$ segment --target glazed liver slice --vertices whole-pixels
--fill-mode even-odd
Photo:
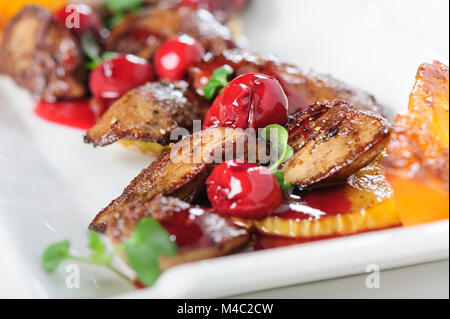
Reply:
[[[351,175],[367,165],[380,153],[385,149],[390,135],[391,126],[384,118],[372,112],[357,110],[342,101],[326,104],[317,103],[306,110],[295,115],[293,121],[288,128],[290,136],[289,143],[296,153],[282,168],[287,182],[302,188],[329,186],[346,180]]]
[[[164,153],[154,162],[137,176],[118,198],[96,216],[90,227],[98,231],[104,231],[107,227],[107,223],[110,217],[117,213],[125,205],[147,201],[159,194],[176,197],[188,202],[195,200],[204,190],[206,180],[210,172],[218,162],[228,159],[248,159],[248,148],[255,144],[250,142],[255,138],[241,130],[237,130],[222,128],[212,128],[194,134],[185,138],[173,146],[171,150]],[[235,152],[236,148],[241,149],[243,152]]]
[[[6,28],[0,50],[0,72],[10,76],[21,86],[30,91],[35,97],[51,102],[61,99],[74,99],[84,97],[87,92],[85,85],[85,75],[82,55],[78,41],[65,26],[55,19],[50,11],[38,6],[25,6],[10,22]]]
[[[239,49],[233,49],[214,56],[207,56],[206,59],[190,70],[189,75],[192,83],[198,94],[203,95],[203,89],[215,69],[226,64],[232,67],[235,71],[236,75],[240,75],[250,73],[259,73],[269,75],[277,78],[288,96],[291,114],[304,109],[317,102],[331,101],[336,100],[345,101],[352,105],[357,109],[361,109],[370,110],[376,113],[382,113],[382,107],[375,101],[374,97],[360,90],[354,88],[346,84],[327,75],[318,74],[311,71],[303,70],[293,65],[282,62],[277,57],[255,54]]]
[[[190,90],[186,81],[176,83],[149,83],[127,93],[110,107],[95,126],[86,134],[85,141],[96,146],[105,146],[113,143],[120,139],[128,139],[152,142],[167,145],[171,142],[170,137],[172,131],[178,128],[192,129],[194,120],[202,120],[208,108],[206,101]]]
[[[245,245],[249,240],[249,235],[247,230],[237,227],[233,222],[206,209],[191,205],[176,198],[170,197],[157,196],[153,200],[141,203],[127,205],[117,210],[116,214],[112,215],[108,223],[109,227],[106,233],[116,245],[121,243],[132,235],[137,223],[144,217],[151,217],[155,219],[173,236],[178,247],[178,252],[176,256],[170,258],[164,256],[160,257],[160,264],[161,270],[165,270],[176,265],[191,262],[222,256],[233,252]]]
[[[133,16],[128,18],[118,26],[112,29],[110,37],[105,48],[110,51],[135,54],[148,59],[152,57],[156,50],[163,41],[169,38],[184,34],[190,35],[202,44],[206,51],[217,53],[235,47],[230,30],[219,22],[211,13],[205,10],[196,10],[186,7],[173,7],[162,5],[142,11],[138,16]]]

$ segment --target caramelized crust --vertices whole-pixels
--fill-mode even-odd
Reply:
[[[213,167],[225,159],[248,159],[248,146],[254,138],[241,130],[219,128],[213,128],[192,134],[173,146],[171,150],[164,153],[138,176],[132,182],[117,199],[97,215],[90,227],[98,231],[102,231],[106,229],[108,219],[125,205],[147,201],[159,194],[176,197],[191,203],[196,197],[204,191],[204,183]],[[242,152],[235,151],[241,147]]]
[[[403,225],[414,225],[448,218],[449,214],[449,68],[436,60],[433,64],[423,64],[419,67],[414,88],[411,94],[407,115],[399,115],[396,119],[392,136],[388,148],[388,157],[385,163],[385,173],[394,190],[394,195],[400,214]]]
[[[218,53],[234,47],[231,33],[228,28],[223,25],[209,12],[205,10],[196,10],[186,7],[178,7],[159,6],[147,10],[136,16],[130,17],[111,31],[111,36],[108,41],[106,46],[107,50],[135,54],[150,59],[161,43],[166,39],[184,34],[190,35],[202,44],[206,51]]]
[[[113,143],[121,139],[130,139],[158,143],[167,146],[171,141],[171,133],[178,128],[192,129],[193,121],[202,119],[208,107],[205,101],[189,90],[186,81],[176,83],[149,83],[127,93],[110,107],[95,126],[85,135],[85,142],[94,144],[94,146],[105,146]]]
[[[395,122],[394,129],[389,146],[389,156],[386,162],[386,169],[410,178],[414,177],[421,178],[425,180],[429,177],[435,177],[442,180],[442,186],[448,190],[449,176],[449,76],[448,67],[436,61],[432,64],[423,64],[419,67],[414,88],[411,94],[407,115],[399,115]]]
[[[0,72],[10,76],[15,80],[17,84],[27,89],[38,98],[51,102],[60,99],[75,99],[83,97],[86,93],[84,83],[85,77],[82,56],[78,41],[66,28],[53,17],[50,11],[38,6],[26,6],[12,19],[6,28],[0,50]]]
[[[222,256],[234,252],[248,242],[249,235],[247,230],[239,228],[230,220],[199,207],[195,207],[176,198],[159,196],[145,203],[127,205],[120,209],[110,218],[106,235],[110,237],[117,246],[131,236],[138,222],[145,217],[151,217],[157,220],[174,237],[178,247],[178,252],[176,256],[170,258],[164,256],[160,257],[160,266],[162,271],[177,265]]]
[[[302,70],[295,66],[284,63],[274,56],[265,56],[251,53],[238,49],[226,51],[219,55],[213,56],[207,56],[205,61],[192,68],[189,73],[190,79],[198,94],[203,95],[203,88],[211,77],[213,71],[217,68],[226,64],[234,68],[236,76],[251,73],[260,73],[275,77],[283,87],[289,99],[290,110],[291,114],[305,109],[310,105],[317,102],[340,100],[345,101],[352,105],[357,109],[371,110],[376,113],[382,113],[382,107],[375,100],[373,96],[352,87],[327,75],[323,75],[308,71]]]
[[[290,136],[289,143],[297,153],[286,163],[282,169],[288,182],[301,188],[310,187],[328,186],[345,181],[348,177],[367,165],[384,149],[388,141],[390,130],[390,126],[384,118],[366,111],[356,110],[344,102],[336,102],[332,104],[314,104],[307,110],[297,114],[288,129]]]

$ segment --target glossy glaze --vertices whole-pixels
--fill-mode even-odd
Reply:
[[[135,88],[155,79],[152,65],[144,59],[131,55],[120,55],[104,62],[91,72],[89,82],[89,86],[94,97],[99,100],[106,101],[116,100],[124,94],[134,88]]]
[[[213,104],[208,111],[206,115],[205,119],[203,123],[203,129],[206,129],[221,126],[218,113],[218,104],[220,103],[222,96],[222,92],[216,99]]]
[[[279,82],[274,78],[265,75],[255,74],[248,74],[239,77],[229,83],[223,92],[218,98],[217,106],[218,118],[221,126],[246,129],[247,128],[263,128],[271,124],[285,125],[288,121],[288,100]]]
[[[199,224],[196,223],[197,219],[204,214],[203,210],[190,207],[185,209],[176,211],[171,214],[167,214],[164,219],[160,220],[161,224],[168,232],[179,248],[190,247],[196,247],[209,246],[211,243],[211,239],[202,229]]]
[[[319,219],[328,216],[335,216],[339,214],[344,214],[350,212],[352,204],[342,187],[337,187],[333,188],[304,193],[296,200],[292,200],[280,206],[272,215],[284,219],[304,220]],[[292,195],[293,198],[298,196]]]

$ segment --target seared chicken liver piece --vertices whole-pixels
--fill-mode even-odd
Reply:
[[[219,22],[211,13],[205,10],[194,10],[188,7],[173,7],[161,5],[157,7],[148,9],[136,16],[131,16],[119,25],[111,30],[111,35],[106,45],[106,50],[117,52],[135,54],[147,59],[150,59],[164,40],[180,35],[185,34],[189,35],[194,38],[202,44],[206,51],[212,52],[217,54],[225,50],[235,47],[230,30]]]
[[[0,47],[0,72],[10,76],[15,80],[17,84],[25,88],[38,98],[51,102],[61,99],[77,99],[85,96],[86,88],[84,84],[85,76],[82,54],[77,40],[66,27],[54,18],[51,12],[42,7],[30,5],[22,9],[9,23],[5,31],[2,43]]]
[[[367,165],[386,147],[391,129],[390,124],[382,117],[371,112],[354,109],[344,102],[336,102],[329,104],[314,104],[308,110],[301,112],[294,116],[294,120],[288,128],[290,135],[289,143],[297,153],[282,167],[287,182],[302,188],[328,186],[342,182],[348,177]]]
[[[226,128],[211,128],[186,137],[163,154],[147,168],[140,173],[124,191],[122,195],[115,200],[106,208],[98,214],[89,227],[98,231],[105,231],[108,219],[119,211],[123,206],[134,203],[138,203],[150,200],[159,194],[176,197],[188,202],[192,202],[204,191],[205,181],[216,164],[226,159],[248,159],[248,148],[256,144],[255,138],[242,130]]]
[[[284,89],[289,100],[290,110],[291,114],[305,109],[314,103],[337,100],[347,101],[357,109],[361,109],[370,110],[377,113],[382,113],[383,109],[376,101],[374,97],[360,90],[354,88],[346,84],[327,75],[318,74],[311,71],[303,70],[293,65],[285,63],[276,57],[271,55],[261,55],[252,53],[238,49],[233,49],[214,56],[210,55],[205,58],[205,61],[200,62],[194,67],[189,72],[190,79],[198,94],[203,95],[203,89],[215,69],[226,64],[233,68],[237,76],[250,73],[257,73],[264,74],[275,77],[280,83]]]
[[[192,129],[193,120],[202,120],[209,106],[201,97],[189,90],[187,82],[180,82],[176,83],[148,83],[127,93],[110,107],[95,126],[91,128],[85,137],[85,141],[96,146],[105,146],[113,143],[121,139],[129,139],[152,142],[167,145],[171,142],[170,137],[172,131],[178,128]]]
[[[131,236],[137,224],[142,218],[151,217],[157,220],[171,235],[175,236],[179,252],[173,257],[161,256],[159,262],[162,271],[177,265],[221,256],[232,253],[246,244],[249,240],[249,235],[247,230],[238,227],[230,220],[205,209],[191,205],[176,198],[159,196],[150,201],[127,205],[117,210],[116,214],[113,214],[109,220],[106,235],[110,237],[115,245],[122,243]]]

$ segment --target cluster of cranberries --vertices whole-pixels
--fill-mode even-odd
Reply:
[[[157,51],[154,58],[153,65],[147,60],[131,55],[118,55],[101,63],[98,67],[91,72],[89,81],[89,85],[91,92],[97,101],[105,105],[110,105],[128,91],[141,85],[147,82],[156,80],[157,78],[172,81],[182,80],[187,70],[204,55],[204,49],[196,40],[186,34],[178,37],[167,40]],[[81,38],[86,32],[90,31],[95,34],[99,34],[103,28],[100,17],[89,6],[81,4],[76,4],[75,8],[78,17],[79,27],[74,27],[70,29],[77,37]],[[57,19],[66,26],[73,25],[75,21],[73,19],[74,14],[73,7],[64,8],[56,13]]]
[[[102,63],[90,73],[89,86],[96,100],[106,105],[110,105],[130,90],[150,81],[158,79],[172,81],[182,80],[190,67],[204,56],[204,48],[191,36],[184,35],[167,40],[154,54],[153,66],[149,61],[133,55],[118,55]],[[238,77],[230,82],[215,100],[206,117],[204,128],[216,127],[220,126],[245,129],[261,129],[271,124],[285,125],[288,121],[288,100],[279,82],[275,78],[258,74],[249,74]],[[268,216],[283,203],[282,191],[274,175],[266,168],[246,162],[230,161],[216,167],[207,181],[207,194],[215,210],[220,214],[248,218],[263,218]],[[80,14],[80,28],[73,31],[78,38],[88,31],[99,32],[103,27],[97,14],[86,5],[78,5],[77,9]],[[184,5],[200,7],[210,2],[197,0],[183,0]],[[64,8],[56,15],[61,22],[65,23],[68,14]]]
[[[283,89],[277,80],[269,76],[256,74],[249,74],[238,77],[229,83],[214,102],[207,115],[204,125],[204,129],[217,126],[246,129],[261,129],[271,124],[278,124],[284,126],[288,121],[288,101]],[[245,218],[262,219],[274,212],[283,202],[283,197],[281,189],[274,175],[267,168],[246,162],[231,161],[221,164],[215,168],[207,181],[207,195],[215,210],[220,214]]]
[[[279,82],[274,78],[265,75],[253,74],[248,74],[238,77],[229,83],[214,102],[207,115],[204,125],[204,129],[217,126],[246,129],[261,129],[271,124],[287,125],[288,119],[288,100]],[[208,197],[214,208],[220,214],[245,218],[262,219],[274,212],[283,202],[283,195],[278,182],[272,172],[264,167],[245,162],[233,161],[221,164],[215,168],[207,181],[207,191]]]
[[[175,81],[182,80],[187,70],[204,55],[203,47],[194,39],[186,35],[181,36],[168,40],[156,51],[154,59],[154,65],[144,59],[131,55],[119,55],[100,64],[91,74],[89,84],[93,96],[101,101],[107,101],[116,100],[121,97],[124,93],[149,81],[153,81],[158,78],[170,81]]]
[[[288,109],[288,101],[283,89],[277,80],[269,76],[257,74],[249,74],[241,76],[230,82],[215,100],[206,117],[204,128],[220,126],[245,129],[261,129],[271,124],[285,125],[288,121],[289,116]],[[224,215],[259,219],[267,217],[277,209],[283,202],[283,197],[281,189],[274,175],[267,168],[246,162],[230,161],[216,167],[206,182],[208,197],[217,212]]]

